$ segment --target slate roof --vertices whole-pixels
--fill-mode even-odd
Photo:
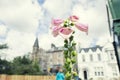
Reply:
[[[98,45],[94,47],[84,48],[80,48],[79,52],[80,54],[83,49],[86,54],[89,50],[90,50],[94,52],[96,52],[96,51],[98,48],[101,52],[103,47]]]
[[[34,43],[33,47],[35,47],[39,48],[39,44],[38,39],[37,37]]]

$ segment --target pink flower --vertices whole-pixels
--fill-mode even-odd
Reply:
[[[70,20],[74,22],[75,22],[80,19],[76,16],[74,15],[72,16],[70,16]]]
[[[54,26],[58,26],[62,23],[65,22],[61,19],[54,19],[53,18],[52,23]]]
[[[65,39],[69,38],[72,34],[73,32],[73,30],[69,28],[62,27],[59,31],[59,35],[63,37]]]
[[[88,26],[80,23],[76,23],[78,24],[75,24],[76,28],[87,33],[88,33]]]
[[[54,37],[57,37],[59,35],[66,39],[69,38],[72,34],[74,32],[72,26],[75,26],[76,28],[79,29],[80,31],[86,32],[88,34],[88,26],[77,22],[77,20],[79,20],[79,18],[77,16],[73,15],[69,17],[69,20],[67,18],[66,21],[64,22],[64,20],[61,19],[52,19],[52,25],[53,27],[51,27],[52,28],[52,33]],[[63,24],[62,24],[63,23]],[[62,24],[62,25],[61,24]]]
[[[53,29],[52,33],[54,37],[57,37],[59,35],[59,31],[61,28],[62,27],[54,26]]]
[[[74,31],[72,29],[63,27],[63,28],[60,29],[60,33],[65,34],[63,35],[68,35],[72,33]]]

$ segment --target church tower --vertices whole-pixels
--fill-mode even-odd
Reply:
[[[39,56],[39,44],[37,36],[33,46],[32,56],[32,60],[35,61],[37,60],[38,62]]]

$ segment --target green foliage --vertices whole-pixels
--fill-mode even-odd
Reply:
[[[65,44],[68,44],[68,40],[66,38],[64,41]]]
[[[74,58],[72,58],[71,61],[73,64],[76,63],[76,59]]]
[[[10,62],[9,62],[6,60],[4,60],[0,59],[0,74],[12,74],[12,72],[11,67],[12,67]]]
[[[65,61],[64,65],[65,71],[64,69],[65,76],[65,80],[70,80],[74,78],[76,75],[77,77],[77,72],[74,72],[73,69],[75,67],[73,67],[76,62],[77,51],[76,53],[75,49],[76,43],[73,41],[74,37],[75,36],[69,36],[71,37],[67,40],[68,39],[64,40],[64,49],[65,47],[64,54]]]
[[[14,58],[15,59],[11,62],[8,62],[10,61],[0,59],[0,74],[12,74],[25,75],[25,74],[36,75],[42,74],[41,70],[40,72],[40,67],[38,63],[36,62],[31,61],[27,56],[19,57],[21,56]],[[0,49],[7,49],[8,48],[7,44],[2,44],[1,46],[0,44]]]
[[[66,80],[71,80],[71,73],[69,71],[65,74]]]
[[[76,50],[75,52],[74,50],[71,52],[72,56],[77,56]]]
[[[74,26],[75,24],[68,19],[66,20],[65,21],[63,26],[66,27]]]
[[[72,26],[74,26],[74,23],[69,24]]]
[[[74,36],[70,36],[69,41],[70,39],[70,42],[73,40]]]
[[[31,61],[30,59],[25,56],[21,57],[18,57],[14,58],[12,65],[14,66],[12,66],[13,70],[13,74],[23,75],[28,74],[32,75],[35,74],[33,75],[40,74],[41,74],[40,69],[38,64]]]
[[[65,46],[63,47],[68,48],[68,45],[66,44],[63,45]]]
[[[0,49],[7,49],[8,48],[7,44],[0,44]]]
[[[39,75],[43,73],[40,71],[40,67],[38,63],[36,62],[31,61],[28,57],[25,56],[21,57],[20,56],[15,58],[14,59],[12,62],[8,62],[10,61],[0,59],[0,74],[11,74],[24,75],[28,74],[31,75]]]

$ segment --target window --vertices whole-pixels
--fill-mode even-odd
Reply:
[[[85,62],[85,55],[82,55],[82,61]]]
[[[98,72],[98,76],[100,76],[100,72]]]
[[[50,59],[50,62],[52,62],[52,59]]]
[[[93,56],[94,55],[90,54],[90,61],[93,61]]]
[[[101,76],[104,76],[103,70],[101,73]]]
[[[117,70],[115,66],[112,67],[113,76],[117,76],[118,74],[117,75]]]
[[[95,76],[104,76],[103,67],[96,67],[94,68],[95,70]]]
[[[114,58],[114,57],[113,53],[110,53],[111,60],[115,59]]]
[[[95,76],[97,76],[97,72],[95,72]]]
[[[58,57],[61,57],[62,56],[61,53],[58,53]]]
[[[98,55],[98,60],[101,61],[101,55],[100,54],[96,54]]]

